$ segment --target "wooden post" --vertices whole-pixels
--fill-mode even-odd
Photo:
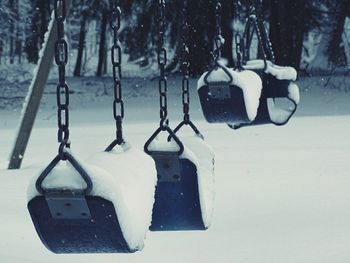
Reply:
[[[55,42],[57,38],[57,31],[56,22],[53,14],[49,25],[46,40],[42,48],[41,56],[38,62],[35,77],[34,75],[30,87],[31,87],[26,98],[26,102],[23,107],[21,120],[16,140],[10,157],[8,169],[19,169],[21,165],[34,123],[40,104],[40,103],[49,74],[51,65],[54,57]],[[67,14],[71,3],[71,0],[66,0]]]

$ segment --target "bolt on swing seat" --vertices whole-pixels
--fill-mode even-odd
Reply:
[[[45,247],[54,253],[125,253],[134,252],[134,249],[129,247],[123,235],[118,219],[115,207],[115,201],[108,197],[109,175],[95,167],[89,165],[89,175],[87,169],[82,167],[80,163],[68,151],[65,154],[67,165],[59,165],[61,159],[58,155],[39,176],[32,181],[28,188],[28,208],[36,230]],[[105,190],[105,192],[97,193],[96,188]],[[100,176],[92,176],[91,170]]]
[[[174,231],[197,230],[205,230],[208,226],[205,217],[203,220],[202,206],[199,189],[198,168],[192,157],[184,147],[182,143],[171,129],[167,127],[160,127],[151,137],[146,143],[144,148],[146,153],[150,155],[154,160],[156,164],[158,178],[155,195],[155,202],[153,207],[151,231]],[[171,138],[170,142],[160,143],[155,140],[158,134],[163,131],[167,131]]]

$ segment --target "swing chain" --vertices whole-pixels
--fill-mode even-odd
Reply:
[[[250,6],[248,16],[247,23],[244,34],[244,49],[243,53],[244,59],[243,63],[249,59],[249,49],[252,43],[252,36],[255,29],[258,39],[258,43],[260,43],[259,47],[260,47],[265,63],[265,66],[267,60],[275,61],[274,54],[272,49],[272,45],[269,39],[268,34],[264,25],[262,13],[261,8],[261,2],[258,0],[252,0]],[[251,26],[253,26],[253,30],[251,30]]]
[[[215,10],[216,30],[216,32],[214,42],[215,47],[213,52],[212,53],[213,62],[217,63],[221,56],[221,52],[224,40],[221,34],[221,12],[222,6],[220,1],[217,1],[216,7]]]
[[[182,44],[183,48],[182,52],[181,71],[183,76],[182,79],[182,100],[183,106],[184,120],[185,124],[189,124],[190,120],[189,109],[190,104],[189,83],[189,50],[187,44],[188,39],[189,35],[189,26],[186,21],[185,23],[184,21],[183,28],[183,37]]]
[[[241,36],[238,32],[235,36],[236,51],[237,63],[237,67],[238,69],[242,69],[242,50],[244,46],[244,44]]]
[[[66,19],[66,4],[65,0],[56,0],[54,7],[55,18],[57,22],[57,40],[55,44],[55,62],[58,67],[59,79],[59,83],[56,89],[56,94],[58,110],[57,114],[58,118],[58,142],[60,143],[59,150],[59,155],[62,160],[66,160],[65,151],[66,148],[70,148],[69,131],[69,87],[66,81],[66,65],[68,61],[68,45],[64,37],[64,23]]]
[[[122,51],[119,39],[119,32],[121,25],[121,11],[118,5],[116,0],[112,1],[112,11],[111,28],[113,32],[113,45],[111,51],[111,59],[113,70],[114,94],[113,111],[113,115],[116,122],[116,141],[119,146],[124,143],[122,127],[122,123],[124,116],[124,103],[122,97],[122,85],[121,81],[122,77],[122,73],[121,69],[122,63]]]
[[[166,28],[165,15],[165,0],[159,0],[159,7],[158,28],[159,32],[158,47],[158,53],[157,51],[159,69],[160,71],[159,84],[160,106],[160,127],[167,127],[169,123],[168,117],[167,104],[167,78],[165,73],[165,69],[167,60],[167,53],[164,42],[164,37]]]

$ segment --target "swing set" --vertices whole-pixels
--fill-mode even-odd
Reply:
[[[65,68],[68,61],[68,45],[64,37],[64,24],[67,14],[66,0],[55,0],[54,11],[57,29],[57,40],[55,44],[55,61],[60,75],[57,87],[58,131],[59,150],[56,156],[30,186],[36,188],[36,195],[28,200],[28,209],[38,235],[45,246],[54,253],[131,253],[142,249],[143,245],[131,244],[124,225],[121,220],[119,205],[114,199],[100,193],[95,189],[100,189],[96,174],[84,164],[77,160],[72,153],[69,128],[69,86],[66,81]],[[204,138],[190,117],[188,31],[188,25],[184,18],[182,29],[182,51],[181,62],[183,119],[173,130],[169,124],[167,104],[167,79],[165,70],[167,61],[167,52],[164,39],[166,30],[165,13],[166,9],[165,0],[159,0],[158,33],[158,63],[160,71],[158,85],[160,100],[160,119],[159,126],[146,142],[141,157],[150,159],[153,165],[148,179],[156,182],[145,186],[154,197],[154,202],[150,220],[152,224],[143,230],[164,231],[206,230],[210,225],[212,210],[212,196],[205,192],[204,181],[213,183],[214,157],[209,146],[204,142]],[[220,52],[222,44],[220,25],[220,0],[216,8],[217,28],[213,64],[198,82],[198,92],[204,116],[211,123],[227,123],[234,128],[270,123],[278,125],[286,124],[296,109],[297,101],[290,94],[290,88],[293,78],[282,79],[271,68],[275,67],[273,53],[259,11],[257,0],[250,10],[242,44],[240,36],[236,35],[238,65],[237,69],[229,69],[220,62]],[[116,137],[99,156],[113,161],[112,166],[118,162],[122,157],[130,152],[130,145],[124,140],[123,131],[124,105],[122,94],[122,50],[118,35],[121,24],[121,12],[116,0],[112,0],[110,7],[112,11],[111,27],[113,32],[113,43],[111,55],[113,70],[114,93],[113,114],[116,124]],[[55,186],[45,184],[53,175],[53,171],[62,163],[67,164],[81,177],[83,188]],[[236,77],[248,76],[254,80],[247,84],[260,86],[261,91],[256,115],[253,119],[248,113],[243,81],[236,81]],[[273,120],[271,102],[280,97],[285,97],[292,101],[295,108],[289,111],[287,117],[279,122]],[[253,61],[249,59],[249,51],[254,31],[258,34],[260,48],[264,59]],[[185,126],[190,127],[194,133],[193,138],[189,139],[177,134]],[[117,165],[108,178],[122,176]],[[134,163],[129,162],[128,177],[134,176]],[[203,170],[202,166],[210,167],[208,174]],[[164,142],[160,138],[161,134],[165,135]],[[203,153],[207,154],[205,159],[200,157]],[[257,91],[260,87],[251,87]],[[134,184],[139,180],[135,177]]]

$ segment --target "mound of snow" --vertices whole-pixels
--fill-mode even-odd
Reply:
[[[110,201],[114,204],[120,226],[126,241],[131,249],[135,250],[139,250],[143,248],[146,234],[151,223],[152,211],[156,181],[156,170],[154,162],[151,157],[138,149],[125,147],[123,150],[115,150],[111,152],[100,152],[93,155],[85,162],[80,162],[91,178],[93,185],[92,196],[98,196]],[[62,162],[50,173],[43,183],[45,189],[55,188],[66,189],[82,189],[87,186],[81,177],[69,163]],[[27,190],[28,201],[39,195],[35,187],[35,183],[38,176],[34,176]]]
[[[239,72],[232,69],[227,69],[231,76],[232,80],[230,84],[238,87],[242,89],[244,96],[245,105],[248,117],[250,121],[254,121],[256,117],[259,104],[259,100],[261,96],[262,86],[262,81],[258,74],[250,70],[246,70]],[[218,82],[226,82],[230,81],[229,77],[222,68],[218,68],[218,69],[211,72],[207,79],[208,81],[213,83]],[[197,86],[198,90],[205,86],[205,78],[208,72],[205,72],[198,81]]]
[[[266,69],[265,69],[265,64],[263,60],[252,60],[248,61],[244,67],[245,69],[254,70],[265,70],[265,73],[270,74],[277,78],[279,80],[290,80],[291,82],[288,87],[288,98],[292,99],[298,105],[300,101],[300,94],[298,86],[295,82],[297,78],[297,71],[292,67],[284,67],[273,64],[271,61],[267,61]],[[276,106],[273,99],[269,99],[267,100],[270,119],[275,123],[281,124],[286,122],[290,117],[292,113],[293,109],[289,110],[282,109],[277,107]]]
[[[214,197],[215,193],[214,188],[214,154],[212,150],[203,139],[195,135],[196,136],[182,137],[180,139],[184,146],[184,152],[180,155],[180,159],[186,159],[192,162],[196,166],[197,170],[198,182],[199,196],[202,215],[203,222],[206,228],[210,227],[212,219],[214,203]],[[177,152],[179,149],[179,147],[174,140],[169,142],[165,141],[161,141],[156,139],[149,146],[149,151],[170,151]]]
[[[297,84],[293,82],[292,81],[289,85],[288,90],[289,94],[288,95],[289,98],[293,100],[296,104],[299,104],[300,102],[300,95],[299,88]]]
[[[204,225],[208,228],[211,224],[213,214],[215,193],[214,182],[214,171],[215,157],[214,153],[212,149],[203,139],[196,135],[192,136],[181,136],[180,138],[186,148],[192,152],[196,159],[189,159],[196,164],[197,169],[199,190],[200,198],[200,202],[202,214]],[[179,158],[191,158],[184,155]]]
[[[262,70],[265,69],[265,72],[274,76],[278,79],[281,80],[287,80],[296,81],[297,79],[297,71],[292,67],[285,67],[276,65],[270,61],[267,61],[267,65],[266,70],[264,60],[249,60],[244,67],[247,70]]]

